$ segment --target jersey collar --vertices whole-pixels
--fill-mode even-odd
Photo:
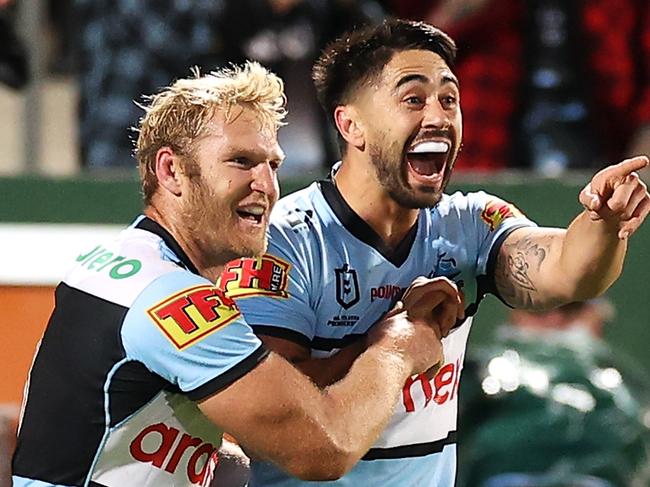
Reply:
[[[397,247],[393,249],[387,246],[379,235],[373,230],[371,226],[356,213],[354,211],[345,200],[331,178],[318,181],[318,185],[324,198],[331,209],[347,230],[359,240],[372,247],[378,252],[387,260],[397,267],[399,267],[405,262],[409,255],[417,234],[419,218],[404,238]]]
[[[159,224],[153,220],[145,216],[134,226],[136,228],[148,231],[160,237],[174,254],[179,258],[181,263],[186,269],[195,274],[200,275],[198,270],[182,248],[171,234]]]

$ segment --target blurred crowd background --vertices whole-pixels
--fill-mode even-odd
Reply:
[[[464,146],[457,164],[458,172],[494,173],[505,170],[530,170],[547,177],[557,177],[568,170],[596,168],[634,153],[650,153],[650,8],[645,0],[126,0],[0,0],[0,109],[3,114],[3,147],[9,148],[0,161],[0,175],[32,171],[71,175],[80,171],[133,171],[131,130],[141,113],[136,103],[143,94],[151,94],[174,79],[188,75],[192,66],[200,66],[203,72],[249,57],[273,68],[286,80],[289,103],[289,125],[280,136],[289,158],[282,177],[289,177],[297,171],[322,171],[337,159],[334,137],[316,101],[310,78],[310,65],[326,43],[356,24],[378,22],[387,15],[425,20],[448,31],[456,41],[459,49],[455,70],[460,79],[465,128]]]
[[[641,0],[0,0],[0,177],[136,178],[136,163],[132,156],[133,127],[142,113],[136,102],[198,66],[203,72],[248,58],[262,62],[286,79],[290,123],[279,134],[287,159],[280,175],[284,180],[314,178],[324,174],[338,157],[334,134],[317,102],[310,78],[311,64],[325,44],[356,24],[379,22],[388,15],[424,20],[444,29],[457,41],[458,55],[454,69],[460,80],[465,142],[457,163],[457,177],[481,188],[485,181],[504,181],[515,173],[515,184],[504,188],[520,200],[547,199],[530,205],[546,223],[563,224],[578,208],[573,188],[561,191],[560,183],[578,170],[586,177],[600,167],[638,153],[650,154],[650,2]],[[606,332],[605,323],[614,320],[614,304],[604,300],[573,305],[557,312],[538,315],[513,312],[502,326],[480,337],[480,346],[470,346],[462,387],[460,479],[461,487],[650,487],[650,384],[643,368],[607,343],[606,336],[617,338],[639,357],[646,357],[648,291],[638,283],[647,282],[648,232],[641,232],[633,247],[635,264],[627,267],[622,284],[612,290],[624,323],[618,332]],[[34,307],[49,315],[51,289],[34,287],[20,310],[2,325],[16,334],[11,343],[27,342],[22,356],[30,357],[41,328],[27,341],[15,324],[31,320],[24,314]],[[6,485],[18,406],[15,402],[0,405],[0,486]],[[16,300],[27,288],[4,287],[0,295],[14,309]],[[21,222],[22,206],[4,210],[5,221]],[[537,190],[529,183],[536,178],[560,179]],[[112,196],[106,212],[114,212],[121,198]],[[57,196],[39,181],[39,195]],[[35,291],[43,296],[41,308],[33,304]],[[102,206],[99,197],[88,206]],[[8,188],[22,184],[16,178]]]

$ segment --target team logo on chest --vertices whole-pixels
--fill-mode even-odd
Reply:
[[[348,309],[357,303],[360,299],[359,285],[357,272],[346,263],[340,268],[335,268],[336,278],[336,300],[344,309]]]

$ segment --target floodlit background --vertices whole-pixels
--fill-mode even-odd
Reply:
[[[310,67],[324,45],[347,29],[392,15],[430,21],[453,35],[459,49],[455,71],[460,80],[465,129],[464,144],[450,189],[468,191],[483,189],[509,200],[541,225],[566,226],[580,210],[577,193],[597,169],[633,154],[650,154],[650,8],[647,1],[625,0],[382,0],[0,0],[0,321],[2,356],[0,363],[0,413],[3,436],[0,442],[0,479],[6,479],[22,391],[34,350],[53,305],[53,288],[76,256],[130,222],[141,209],[135,161],[131,156],[132,127],[141,114],[134,102],[199,66],[203,72],[248,58],[259,60],[285,78],[289,103],[289,125],[281,131],[280,141],[288,157],[280,175],[284,194],[324,176],[338,157],[333,134],[316,101],[310,78]],[[624,363],[638,392],[644,397],[649,389],[642,378],[650,372],[650,289],[650,223],[633,236],[624,275],[607,295],[612,311],[598,341]],[[488,346],[507,347],[495,330],[513,318],[495,298],[487,298],[475,322],[469,355],[476,351],[468,384],[495,376],[482,369],[481,354]],[[572,471],[602,477],[613,485],[650,485],[589,467],[574,458],[564,443],[556,450]],[[461,459],[461,468],[474,475],[472,482],[495,481],[481,485],[524,485],[493,470],[481,477],[471,452]],[[492,437],[467,415],[468,444],[481,444],[477,437],[493,445],[509,436],[502,425]],[[631,414],[640,420],[630,429],[639,450],[649,422],[644,398],[637,398]],[[555,465],[528,462],[540,485],[564,485]],[[494,397],[525,389],[522,384],[500,388],[488,381],[489,398],[466,393],[487,408]],[[626,395],[611,385],[615,372],[604,374],[615,401]],[[618,451],[593,453],[601,465]],[[643,458],[626,470],[648,468]],[[555,401],[575,410],[575,402]],[[552,456],[542,444],[540,456]]]

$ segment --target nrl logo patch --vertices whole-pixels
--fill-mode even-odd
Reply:
[[[186,289],[168,297],[147,310],[147,314],[163,333],[174,345],[177,349],[182,350],[201,340],[217,330],[226,326],[241,315],[240,311],[234,301],[214,286],[208,285],[200,285]]]
[[[288,273],[292,265],[268,253],[258,258],[244,258],[235,260],[228,263],[217,281],[217,287],[222,290],[231,298],[258,296],[263,295],[284,298],[288,298]]]
[[[360,299],[358,276],[356,271],[347,264],[345,264],[340,268],[335,268],[336,278],[336,300],[344,309],[348,309],[357,303]]]
[[[523,213],[514,206],[498,198],[493,198],[487,202],[480,216],[483,221],[488,225],[491,231],[492,231],[499,227],[502,222],[507,218],[514,217],[524,217]]]

